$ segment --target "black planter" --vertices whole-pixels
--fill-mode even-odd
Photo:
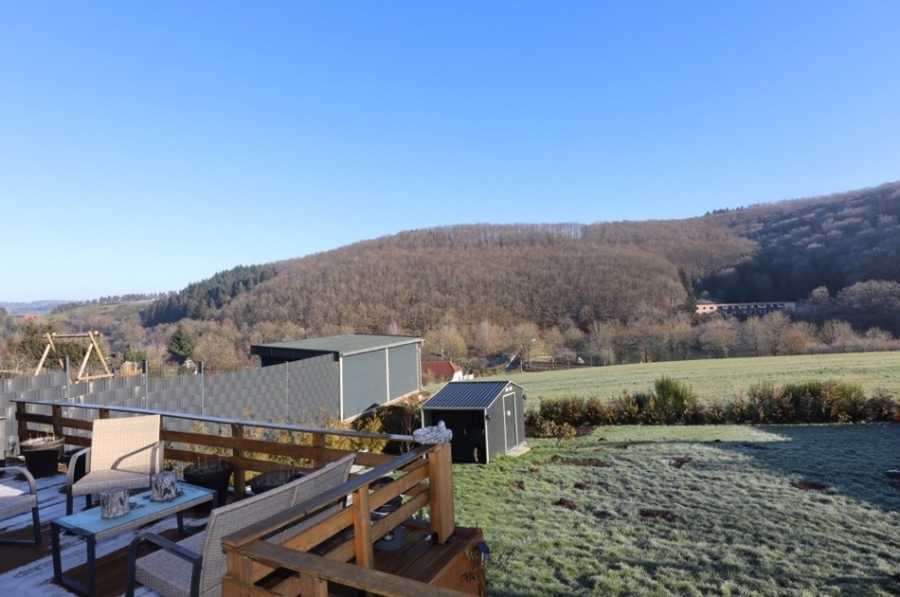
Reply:
[[[25,459],[27,469],[35,477],[42,477],[51,476],[58,473],[58,467],[65,439],[61,438],[38,438],[24,441],[20,443],[20,450]]]
[[[251,490],[254,495],[262,493],[283,485],[298,478],[305,476],[305,473],[291,470],[279,470],[260,474],[249,481]]]
[[[225,505],[230,484],[230,477],[233,471],[233,464],[226,460],[214,460],[186,466],[183,472],[184,481],[189,484],[215,490],[218,498],[218,506]],[[208,511],[212,510],[212,505],[208,503],[194,508],[199,511]]]

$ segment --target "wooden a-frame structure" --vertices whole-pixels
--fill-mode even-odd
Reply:
[[[107,364],[106,359],[100,346],[97,341],[97,337],[101,336],[100,332],[94,332],[90,331],[85,333],[70,333],[66,334],[46,333],[47,344],[44,350],[40,361],[35,371],[34,375],[39,375],[42,369],[46,359],[51,350],[57,358],[61,368],[64,367],[63,357],[59,354],[54,343],[54,338],[59,339],[75,339],[88,338],[89,342],[88,346],[75,379],[78,382],[109,378],[114,377]],[[101,374],[85,376],[84,371],[93,350],[97,350],[97,354],[105,372]]]

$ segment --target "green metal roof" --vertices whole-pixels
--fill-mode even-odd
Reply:
[[[522,387],[508,381],[457,381],[448,383],[420,407],[424,410],[485,410],[511,386]]]
[[[342,335],[307,339],[294,341],[256,345],[251,346],[251,354],[267,354],[273,349],[279,352],[296,350],[349,355],[398,346],[423,342],[423,338],[411,336],[387,335],[346,334]]]

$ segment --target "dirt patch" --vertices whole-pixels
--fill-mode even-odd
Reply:
[[[513,489],[520,490],[524,490],[524,482],[520,480],[516,481],[510,481],[508,484],[509,487]]]
[[[662,460],[662,463],[675,468],[680,468],[691,461],[691,458],[687,457],[670,457]]]
[[[562,464],[587,467],[606,467],[609,465],[602,460],[590,458],[563,458],[555,456],[550,459],[555,464]]]
[[[768,448],[765,446],[760,444],[750,443],[744,443],[746,444],[741,444],[741,448],[748,450],[754,451],[759,450],[765,450]]]
[[[823,491],[829,488],[828,486],[821,484],[813,482],[801,481],[795,481],[790,484],[795,488],[806,491]]]
[[[587,489],[588,485],[587,483],[583,482],[577,482],[574,484],[574,488],[577,489],[582,490]]]
[[[887,479],[888,484],[895,489],[900,490],[900,469],[893,469],[884,472],[884,474]]]
[[[555,502],[554,501],[554,505],[566,508],[572,510],[578,510],[578,505],[571,500],[565,498],[561,498]]]
[[[649,509],[643,509],[639,511],[640,516],[644,518],[657,519],[663,520],[669,522],[673,522],[677,520],[676,516],[670,512],[665,510]]]
[[[627,444],[618,444],[612,447],[616,448],[614,449],[619,449],[624,450],[629,448],[629,445]]]

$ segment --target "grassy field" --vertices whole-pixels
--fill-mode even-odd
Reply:
[[[537,408],[541,398],[557,398],[570,396],[612,398],[619,396],[625,391],[651,391],[655,380],[666,375],[690,385],[697,393],[701,401],[717,399],[729,402],[740,394],[746,395],[752,384],[767,381],[780,385],[791,382],[836,380],[859,384],[868,397],[877,389],[886,389],[896,398],[900,398],[900,352],[885,352],[696,360],[567,369],[552,371],[514,373],[480,379],[507,379],[522,386],[528,398],[525,408]],[[425,388],[434,392],[444,384]]]
[[[482,527],[492,552],[488,571],[489,595],[513,597],[567,595],[653,596],[670,595],[777,596],[899,595],[900,585],[892,576],[900,572],[900,493],[883,473],[900,465],[900,424],[883,423],[866,425],[599,427],[592,434],[564,442],[529,439],[530,451],[521,456],[494,459],[488,466],[454,464],[457,523]],[[601,388],[593,381],[597,394],[618,393],[622,387]],[[567,392],[588,391],[573,383]]]

